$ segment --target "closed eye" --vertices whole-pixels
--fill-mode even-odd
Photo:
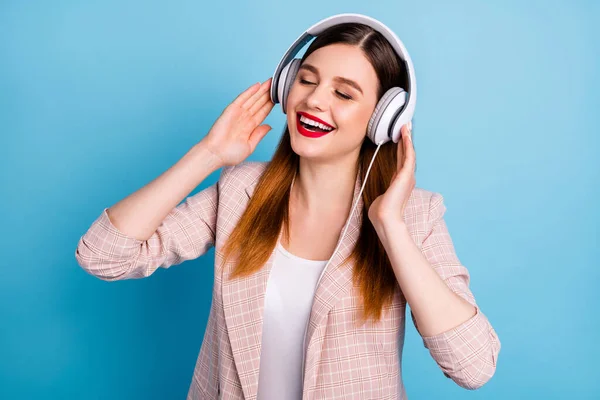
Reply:
[[[340,97],[346,100],[351,100],[352,98],[352,97],[338,91],[336,91],[336,94]],[[312,82],[310,82],[303,79],[300,79],[300,83],[303,84],[315,84]]]

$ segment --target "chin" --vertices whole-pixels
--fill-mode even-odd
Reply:
[[[315,141],[315,139],[307,138],[295,131],[292,127],[289,131],[290,133],[290,141],[292,149],[297,155],[301,157],[314,159],[321,158],[325,155],[325,149],[324,142],[320,141]]]

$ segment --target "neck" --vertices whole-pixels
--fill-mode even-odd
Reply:
[[[330,162],[317,162],[300,157],[299,171],[295,178],[290,196],[292,202],[310,215],[320,215],[326,213],[339,213],[348,214],[351,208],[357,174],[356,159],[337,160]]]

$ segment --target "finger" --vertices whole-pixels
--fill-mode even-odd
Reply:
[[[406,126],[405,132],[405,136],[406,140],[404,140],[405,144],[405,164],[412,174],[414,173],[415,161],[416,157],[412,141],[411,132]]]
[[[273,108],[274,107],[274,103],[273,102],[269,100],[255,113],[253,117],[252,117],[256,125],[260,124],[267,116]]]
[[[270,101],[270,93],[271,92],[267,91],[251,106],[249,111],[250,115],[254,115],[256,112],[262,108],[266,102]]]
[[[252,152],[254,150],[258,144],[272,128],[271,126],[267,125],[261,125],[256,128],[253,131],[250,136],[248,140],[250,144]]]
[[[401,140],[397,147],[397,165],[396,172],[399,172],[402,168],[402,167],[405,163],[406,152],[405,147],[406,142],[405,135],[405,126],[401,126]]]
[[[251,95],[251,97],[246,100],[242,106],[245,109],[249,109],[264,93],[270,89],[270,83],[272,78],[269,78],[268,80],[262,83],[258,91],[257,91]]]
[[[257,82],[248,88],[243,92],[239,95],[237,97],[232,103],[240,106],[246,102],[260,87],[260,84]]]
[[[407,163],[408,149],[408,145],[410,145],[410,139],[407,138],[407,133],[408,129],[406,124],[401,127],[401,143],[398,144],[397,152],[397,173],[405,167]]]

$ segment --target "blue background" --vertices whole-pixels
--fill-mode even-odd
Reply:
[[[3,225],[0,231],[0,398],[13,399],[183,399],[187,393],[208,317],[213,279],[214,249],[198,259],[158,272],[146,279],[107,283],[84,273],[74,258],[77,241],[101,211],[160,175],[206,134],[221,111],[246,87],[269,78],[284,51],[303,30],[324,17],[343,12],[361,12],[381,20],[397,32],[413,58],[419,88],[414,137],[418,161],[417,186],[443,194],[448,208],[446,218],[459,258],[471,271],[473,293],[499,334],[502,344],[497,373],[480,391],[468,392],[444,377],[424,347],[412,324],[408,323],[403,365],[409,399],[454,398],[504,399],[508,398],[587,399],[598,396],[599,263],[599,129],[600,5],[592,1],[374,1],[230,2],[109,0],[101,1],[5,1],[0,2],[0,216]],[[265,121],[274,127],[248,160],[270,160],[285,120],[278,104]],[[211,175],[192,194],[217,181],[219,171]]]

